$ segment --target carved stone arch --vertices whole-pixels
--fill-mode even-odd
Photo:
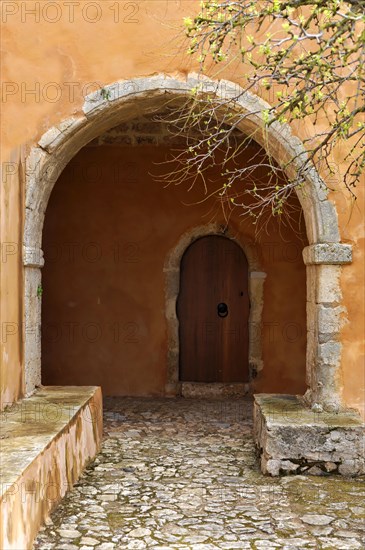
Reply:
[[[216,81],[191,74],[186,79],[165,75],[158,75],[117,82],[87,96],[81,114],[63,121],[56,127],[50,128],[30,151],[26,163],[26,205],[24,234],[25,302],[25,386],[27,395],[41,382],[40,328],[41,324],[40,296],[41,270],[43,259],[41,248],[44,217],[51,191],[63,169],[82,147],[99,135],[123,121],[133,119],[142,113],[158,111],[169,100],[187,99],[192,88],[199,88],[202,92],[206,91],[229,104],[232,110],[245,115],[240,124],[241,131],[246,134],[254,135],[255,139],[280,166],[286,167],[290,159],[295,159],[291,164],[289,175],[305,163],[305,150],[300,140],[292,134],[289,126],[275,123],[265,130],[262,112],[270,106],[257,96],[243,91],[235,84],[226,80]],[[341,345],[339,341],[340,319],[344,312],[340,305],[341,297],[339,282],[340,265],[352,262],[351,245],[341,244],[336,209],[328,199],[323,183],[315,169],[305,170],[305,184],[297,193],[303,209],[309,245],[302,253],[307,267],[308,311],[307,379],[309,390],[306,395],[308,402],[328,410],[338,410],[341,406]]]

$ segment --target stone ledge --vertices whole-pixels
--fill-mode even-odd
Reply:
[[[89,461],[94,458],[100,447],[102,434],[102,402],[101,389],[97,387],[55,387],[42,387],[32,396],[21,401],[1,413],[1,445],[0,460],[2,481],[0,494],[1,514],[0,548],[4,550],[13,549],[31,549],[35,537],[41,525],[56,505],[76,481]]]
[[[265,474],[276,476],[282,474],[303,474],[322,475],[334,473],[350,476],[365,474],[365,461],[364,457],[365,441],[365,426],[357,412],[349,411],[338,413],[315,412],[304,406],[301,400],[298,396],[274,394],[255,395],[254,412],[254,439],[260,453],[261,470]]]
[[[249,393],[249,383],[212,383],[190,382],[181,382],[181,396],[187,398],[241,398]]]

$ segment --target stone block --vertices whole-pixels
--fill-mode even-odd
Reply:
[[[197,382],[181,382],[181,395],[186,398],[201,399],[236,399],[241,398],[248,393],[249,389],[248,384],[242,383],[216,383],[212,384]]]
[[[341,291],[339,283],[339,274],[340,266],[332,265],[307,265],[307,330],[318,334],[318,343],[324,343],[330,340],[337,340],[341,327],[346,321],[346,310],[338,305],[341,303]]]
[[[172,297],[174,298],[167,299],[165,303],[165,313],[166,319],[176,320],[176,298]]]
[[[118,81],[110,85],[95,91],[87,95],[82,109],[86,117],[92,116],[107,108],[108,104],[133,94],[137,94],[139,90],[135,80],[128,81]]]
[[[147,92],[164,95],[167,91],[185,92],[189,90],[189,86],[187,82],[170,77],[163,74],[148,77],[144,77],[123,81],[118,81],[94,92],[86,96],[84,104],[82,109],[84,113],[88,118],[93,116],[106,109],[108,105],[137,95],[145,95]]]
[[[254,414],[254,432],[255,442],[260,454],[261,469],[263,473],[275,476],[282,474],[298,474],[329,475],[329,473],[338,473],[349,476],[361,475],[365,473],[365,461],[364,457],[365,439],[365,426],[360,416],[356,412],[348,411],[338,413],[316,412],[306,407],[298,396],[270,394],[255,395]]]
[[[221,79],[217,88],[217,93],[219,97],[223,100],[232,100],[236,99],[243,93],[243,89],[239,85],[227,80]],[[249,92],[244,93],[247,95]]]
[[[40,248],[30,247],[24,246],[23,251],[23,265],[27,267],[38,267],[40,268],[44,266],[44,259],[43,252]]]
[[[316,282],[316,302],[324,304],[326,303],[330,304],[340,303],[341,299],[340,278],[340,265],[319,265],[317,266],[309,266],[309,268],[315,270]]]
[[[316,295],[317,277],[316,266],[311,265],[307,265],[306,268],[306,298],[308,303],[315,303],[316,301]]]
[[[41,351],[40,330],[41,308],[41,297],[38,290],[41,284],[41,269],[33,266],[26,266],[25,273],[24,290],[27,306],[25,310],[24,330],[25,342],[24,346],[25,366],[25,391],[27,396],[34,391],[35,387],[40,385],[41,381],[40,372],[41,374]]]
[[[322,305],[318,305],[318,330],[319,334],[332,335],[330,336],[335,337],[339,332],[341,328],[342,323],[341,318],[342,313],[344,312],[344,308],[339,306],[335,307],[326,307]]]
[[[339,367],[341,358],[341,349],[342,347],[340,342],[335,342],[332,341],[318,344],[317,351],[317,361],[318,365],[327,365],[333,367]]]
[[[309,331],[313,332],[317,332],[318,324],[318,307],[316,303],[312,302],[307,302],[306,307],[307,329]]]
[[[318,241],[324,243],[339,243],[340,239],[340,235],[339,231],[337,213],[335,206],[331,201],[327,200],[328,201],[319,202],[317,205],[318,212],[320,220],[319,230]]]
[[[250,279],[266,279],[267,275],[265,272],[259,271],[251,271],[249,277],[250,275]]]
[[[175,299],[176,301],[179,292],[180,282],[179,271],[175,270],[165,270],[166,276],[165,281],[166,279],[165,288],[165,294],[167,299]]]
[[[26,359],[25,366],[26,371],[25,384],[25,396],[27,397],[32,395],[35,389],[41,385],[41,359],[40,355],[32,358],[32,353],[35,350],[40,349],[40,345],[36,346],[34,342],[30,341],[29,344],[31,347],[31,353],[28,353],[30,357]]]

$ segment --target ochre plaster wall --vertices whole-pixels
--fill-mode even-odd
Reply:
[[[93,89],[117,80],[163,72],[183,74],[193,67],[176,37],[180,33],[182,17],[193,15],[199,8],[199,1],[150,0],[132,3],[132,9],[127,7],[126,3],[103,0],[99,4],[99,12],[85,11],[86,0],[78,2],[72,18],[68,4],[60,1],[58,12],[42,12],[42,2],[2,2],[2,38],[3,56],[2,71],[3,87],[1,156],[4,170],[1,186],[1,232],[2,254],[7,243],[13,243],[15,252],[2,256],[1,289],[1,317],[2,327],[1,350],[1,397],[4,402],[12,401],[22,394],[23,343],[21,326],[23,305],[21,245],[20,237],[24,218],[23,201],[24,191],[17,167],[19,152],[23,155],[49,127],[80,111],[84,96]],[[344,397],[349,406],[362,408],[364,401],[364,296],[360,294],[364,284],[364,233],[363,229],[364,209],[364,186],[357,189],[357,206],[353,209],[350,200],[341,190],[341,179],[344,169],[340,162],[335,177],[329,182],[341,191],[332,193],[331,199],[337,204],[342,240],[354,244],[354,262],[342,270],[343,305],[347,308],[349,323],[343,327],[343,358],[342,362]],[[231,65],[220,77],[224,76],[235,82],[242,82],[244,71]],[[314,132],[311,125],[302,123],[293,130],[303,139]],[[263,90],[258,90],[258,94],[270,102],[270,96]],[[14,333],[4,335],[5,326]],[[215,77],[216,68],[210,72]]]
[[[362,415],[365,419],[365,355],[364,350],[365,328],[365,247],[364,230],[365,205],[364,194],[364,180],[361,187],[357,191],[357,199],[355,205],[351,207],[345,200],[338,207],[340,223],[344,241],[353,243],[353,263],[343,268],[341,276],[341,282],[343,297],[343,301],[348,313],[348,321],[344,326],[342,332],[342,360],[344,399],[349,406],[361,411]]]
[[[18,399],[23,390],[24,382],[23,370],[24,350],[23,343],[24,339],[23,328],[23,271],[21,249],[23,222],[24,189],[19,175],[20,169],[20,156],[19,151],[14,151],[10,158],[11,170],[5,177],[3,173],[1,184],[0,222],[1,240],[0,279],[0,322],[1,330],[0,353],[0,386],[1,390],[0,401],[0,409],[11,404]]]
[[[167,329],[165,313],[165,275],[163,267],[168,255],[186,231],[213,221],[224,221],[219,205],[211,200],[201,203],[203,189],[197,185],[188,193],[188,185],[165,188],[149,175],[167,170],[161,163],[168,155],[168,149],[151,146],[133,147],[88,147],[81,151],[66,168],[53,190],[46,215],[43,242],[45,265],[43,269],[42,356],[43,383],[61,385],[101,384],[105,395],[163,395],[167,365]],[[269,236],[265,232],[255,244],[261,268],[267,273],[264,289],[263,332],[263,357],[265,366],[255,384],[260,391],[301,392],[305,390],[305,354],[306,332],[305,309],[305,267],[300,253],[306,241],[303,223],[300,232],[298,220],[294,220],[291,227],[279,227],[277,221],[271,222]],[[230,234],[239,233],[241,239],[252,250],[255,239],[255,226],[239,219],[238,209],[229,223]]]

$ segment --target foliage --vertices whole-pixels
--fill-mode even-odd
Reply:
[[[285,201],[295,187],[303,184],[305,170],[313,164],[327,176],[325,181],[333,181],[334,164],[331,155],[335,146],[337,151],[346,151],[343,157],[346,168],[343,181],[354,197],[354,190],[360,179],[365,167],[365,0],[350,0],[343,2],[336,0],[203,0],[200,12],[194,19],[185,18],[184,22],[189,42],[189,54],[198,57],[202,74],[212,62],[219,68],[238,66],[236,73],[244,92],[260,89],[270,96],[270,106],[262,113],[267,128],[276,122],[300,124],[310,120],[314,135],[303,140],[307,154],[305,165],[292,180],[286,179],[285,184],[276,179],[270,189],[245,189],[244,193],[256,198],[257,214],[261,206],[270,203],[273,214],[281,214]],[[232,132],[240,124],[240,115],[234,115],[229,121],[229,106],[199,94],[199,90],[193,90],[194,99],[192,107],[187,106],[176,115],[174,122],[186,131],[188,127],[202,131],[201,137],[189,145],[189,156],[180,156],[181,167],[184,161],[188,167],[179,173],[180,179],[195,170],[202,174],[206,166],[212,163],[217,150],[229,147]],[[222,172],[228,177],[222,194],[235,203],[244,191],[236,186],[245,174],[238,168]],[[273,174],[278,176],[278,167],[270,161]],[[231,149],[226,159],[235,155]],[[346,141],[346,147],[340,146]]]

